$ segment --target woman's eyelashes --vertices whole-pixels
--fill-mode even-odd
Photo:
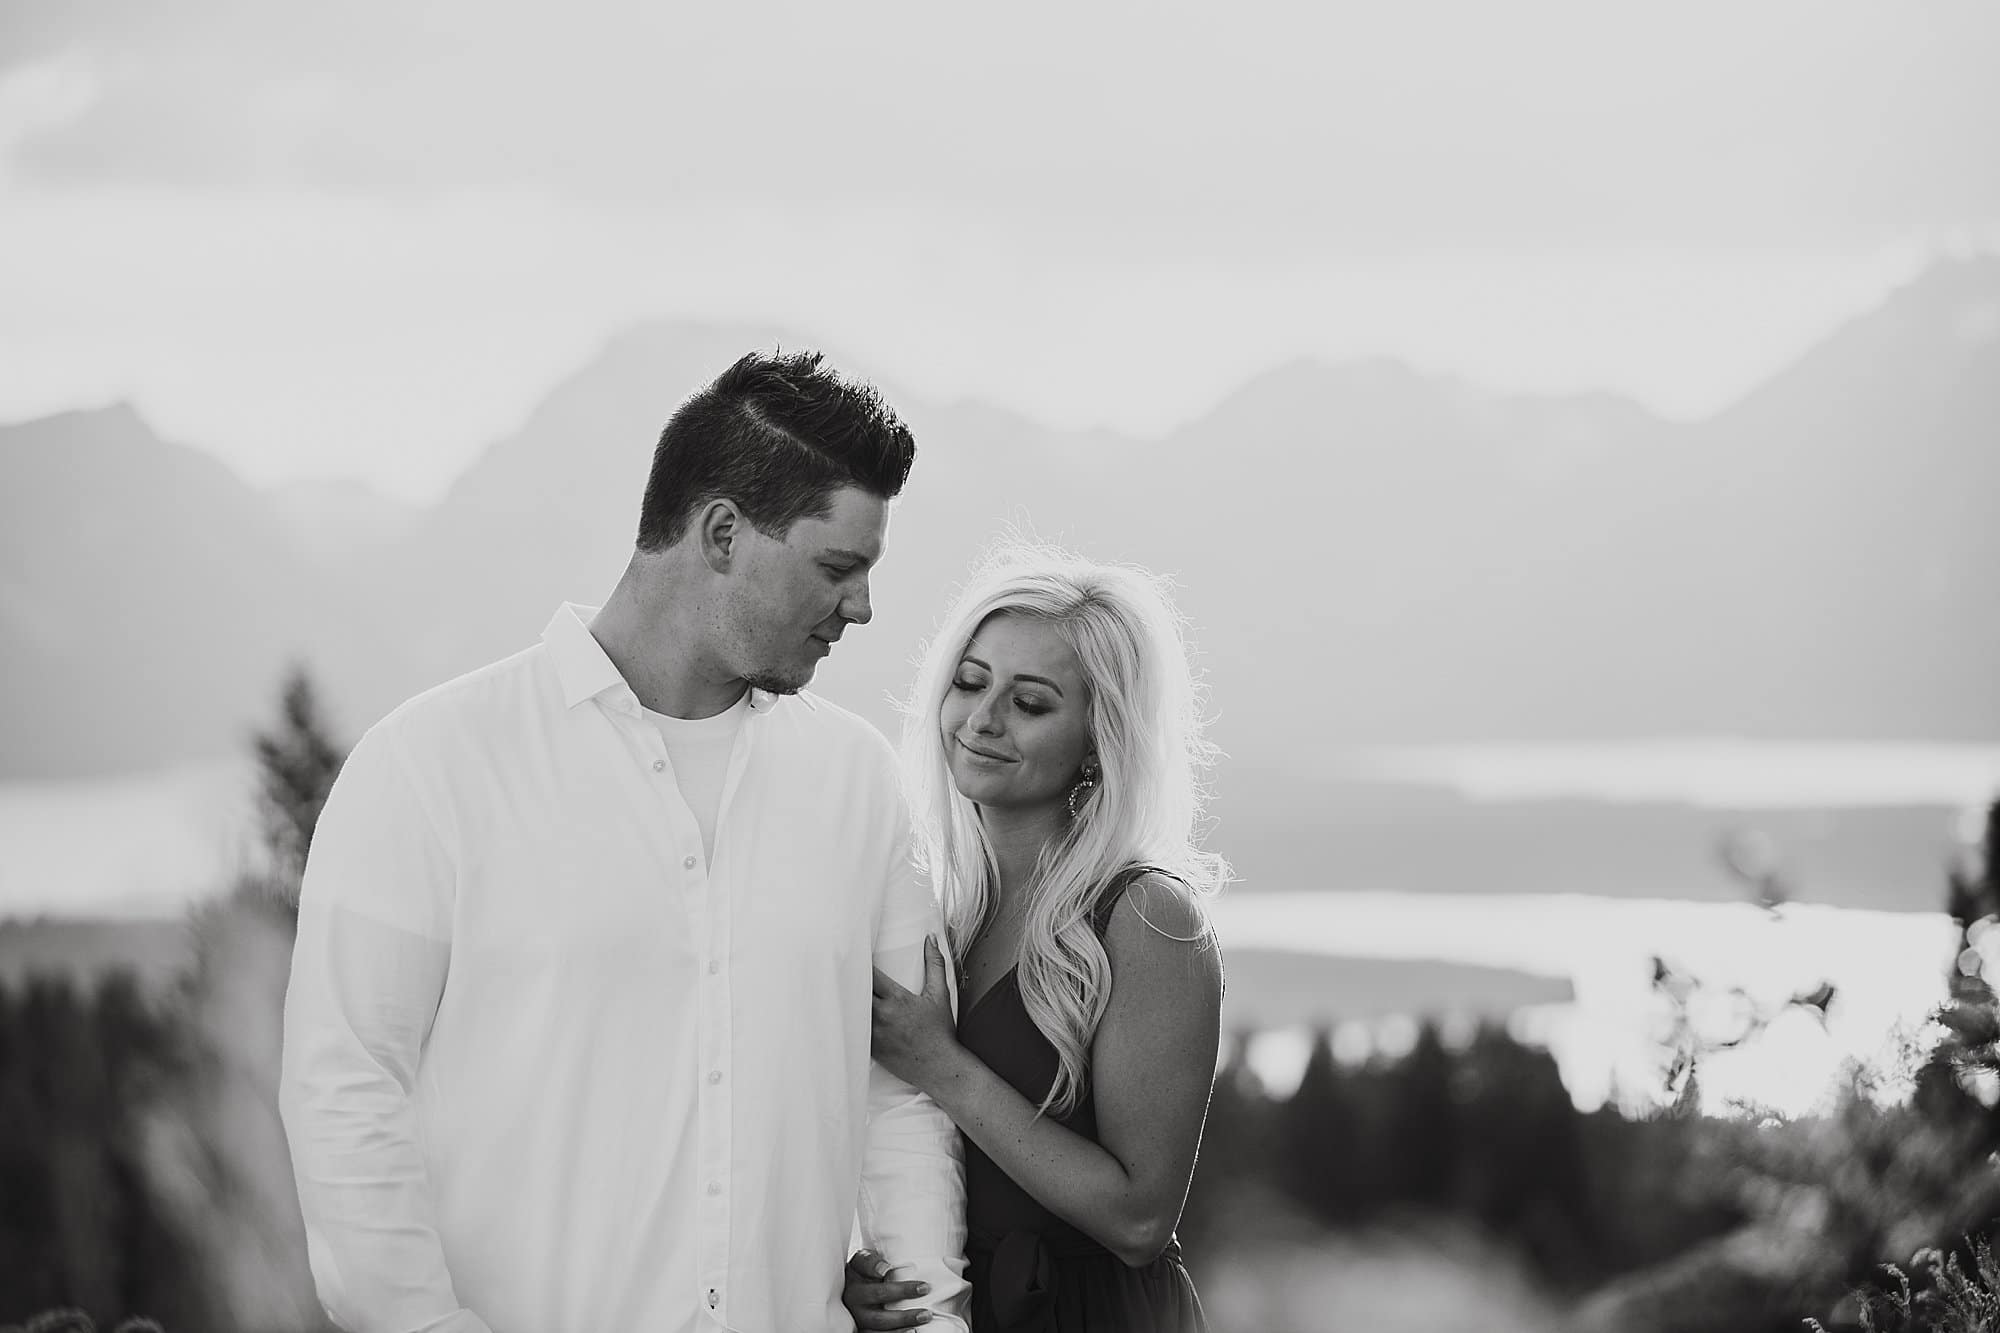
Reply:
[[[1031,696],[1017,696],[1014,701],[1016,708],[1023,713],[1030,716],[1041,716],[1051,711],[1051,706],[1038,700]],[[987,688],[986,682],[973,678],[962,676],[953,679],[952,688],[960,692],[977,692]]]

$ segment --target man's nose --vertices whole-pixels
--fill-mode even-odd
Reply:
[[[841,602],[839,610],[842,618],[852,624],[865,625],[872,620],[872,605],[868,580],[864,577],[852,586]]]

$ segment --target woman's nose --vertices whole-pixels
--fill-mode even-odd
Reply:
[[[997,734],[999,727],[999,711],[992,696],[982,696],[975,706],[970,718],[974,730],[982,734]]]

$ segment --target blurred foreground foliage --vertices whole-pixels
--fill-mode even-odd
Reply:
[[[317,1333],[329,1329],[311,1289],[297,1204],[275,1099],[281,1018],[304,850],[345,752],[328,739],[308,677],[296,670],[285,681],[279,721],[255,739],[269,864],[186,917],[193,963],[175,985],[148,995],[126,971],[112,971],[89,989],[44,976],[0,993],[0,1251],[0,1329],[66,1333],[103,1326],[135,1332],[163,1326],[172,1333]]]
[[[1217,1330],[1438,1329],[1795,1333],[1814,1315],[1827,1330],[1995,1330],[1990,1243],[2000,1219],[1993,1151],[2000,1142],[2000,1011],[1975,947],[2000,924],[2000,806],[1993,809],[1980,866],[1952,875],[1948,901],[1966,949],[1907,1096],[1861,1070],[1814,1116],[1711,1118],[1698,1113],[1699,1051],[1671,1050],[1668,1105],[1650,1114],[1576,1110],[1550,1055],[1489,1024],[1453,1040],[1426,1023],[1407,1052],[1344,1063],[1321,1032],[1294,1092],[1274,1095],[1247,1065],[1248,1033],[1235,1036],[1220,1076],[1181,1233]],[[87,989],[44,978],[0,992],[0,1330],[154,1326],[176,1333],[323,1333],[275,1100],[281,1011],[304,849],[344,751],[330,740],[310,684],[299,674],[286,682],[278,722],[256,740],[270,867],[190,914],[194,964],[175,987],[152,996],[118,973]]]
[[[1970,1267],[1962,1264],[1959,1255],[1926,1248],[1910,1261],[1916,1279],[1894,1264],[1883,1268],[1895,1284],[1892,1290],[1865,1289],[1854,1294],[1860,1325],[1867,1333],[1916,1333],[1917,1329],[1942,1333],[1988,1333],[2000,1327],[2000,1260],[1996,1260],[1989,1240],[1968,1240],[1971,1256]],[[1826,1327],[1814,1318],[1805,1322],[1814,1333],[1827,1333]]]
[[[33,1316],[24,1324],[0,1326],[0,1333],[97,1333],[98,1325],[85,1311],[73,1308],[54,1308]],[[120,1322],[110,1333],[165,1333],[158,1321],[140,1317],[134,1317]]]
[[[1665,1054],[1665,1106],[1651,1114],[1575,1110],[1550,1056],[1489,1025],[1453,1045],[1427,1024],[1407,1054],[1343,1065],[1323,1031],[1291,1096],[1272,1097],[1244,1060],[1248,1034],[1239,1035],[1219,1080],[1182,1234],[1220,1328],[1414,1327],[1397,1312],[1410,1304],[1385,1288],[1371,1305],[1340,1287],[1341,1320],[1331,1323],[1309,1308],[1273,1308],[1268,1284],[1252,1291],[1230,1278],[1231,1270],[1269,1271],[1259,1254],[1317,1252],[1319,1266],[1353,1262],[1385,1244],[1393,1254],[1457,1247],[1482,1280],[1461,1305],[1431,1311],[1432,1327],[1489,1322],[1500,1308],[1518,1323],[1590,1333],[1798,1333],[1813,1316],[1828,1330],[2000,1330],[1988,1244],[2000,1230],[2000,1112],[2000,1013],[1979,945],[2000,928],[2000,802],[1990,808],[1979,863],[1951,874],[1945,903],[1961,934],[1948,999],[1900,1072],[1854,1069],[1815,1113],[1791,1118],[1756,1111],[1720,1118],[1698,1112],[1701,1054],[1678,1030]],[[1686,1005],[1692,983],[1662,965],[1654,981],[1664,995]],[[1792,1002],[1822,1012],[1839,999],[1825,986]],[[1911,1266],[1921,1277],[1911,1293],[1884,1264]]]

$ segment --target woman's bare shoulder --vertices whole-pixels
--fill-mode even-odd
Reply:
[[[1110,912],[1105,933],[1105,945],[1113,960],[1134,950],[1179,952],[1191,948],[1213,950],[1215,934],[1201,899],[1187,884],[1165,872],[1149,870],[1133,877],[1122,889]]]

